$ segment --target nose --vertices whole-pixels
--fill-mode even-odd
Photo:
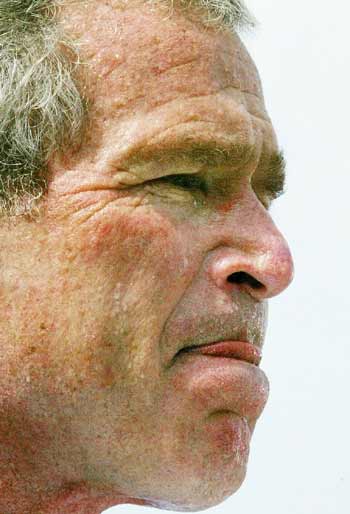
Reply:
[[[269,214],[260,203],[252,205],[251,201],[244,209],[242,205],[238,213],[227,218],[224,223],[221,222],[221,229],[225,231],[225,243],[215,250],[209,265],[209,273],[212,279],[218,287],[230,293],[239,290],[245,291],[257,300],[267,299],[277,295],[287,288],[293,279],[294,269],[292,257],[287,243],[276,227]]]

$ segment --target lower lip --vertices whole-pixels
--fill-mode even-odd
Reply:
[[[205,355],[193,352],[181,352],[175,365],[176,375],[176,390],[181,391],[184,398],[192,397],[196,406],[208,412],[227,411],[232,411],[251,422],[259,417],[267,402],[269,390],[269,382],[264,372],[258,367],[245,361],[218,356]]]

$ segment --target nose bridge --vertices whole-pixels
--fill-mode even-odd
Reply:
[[[284,290],[293,279],[294,269],[291,253],[286,241],[276,226],[267,210],[261,204],[255,197],[254,202],[247,200],[241,202],[239,206],[224,214],[220,219],[221,233],[224,242],[216,252],[210,267],[212,276],[217,286],[229,290],[238,286],[245,289],[256,298],[261,299],[275,296]]]

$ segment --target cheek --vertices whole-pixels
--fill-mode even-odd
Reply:
[[[85,264],[94,266],[98,263],[108,265],[115,271],[121,273],[129,273],[142,268],[146,271],[148,268],[154,272],[165,269],[169,272],[181,269],[186,261],[185,255],[188,244],[186,236],[186,230],[184,226],[180,226],[164,215],[150,208],[139,207],[122,213],[113,208],[107,209],[97,219],[85,226],[79,237],[80,244],[79,251],[80,256]]]
[[[193,233],[184,223],[175,220],[165,213],[161,212],[150,206],[122,210],[109,206],[83,224],[74,232],[75,246],[74,250],[75,258],[74,266],[69,266],[70,286],[73,290],[72,295],[72,304],[86,311],[92,320],[99,318],[112,334],[113,338],[125,342],[139,353],[139,340],[143,341],[143,351],[148,352],[160,333],[169,314],[181,297],[192,275],[193,259],[190,255],[190,249],[193,242]],[[80,290],[75,294],[75,284],[79,284]],[[130,363],[130,355],[125,355],[125,361]],[[79,314],[79,325],[83,317]]]
[[[157,373],[155,356],[159,350],[157,342],[168,314],[183,293],[186,279],[186,259],[188,244],[182,228],[160,213],[150,209],[139,208],[125,213],[116,212],[116,209],[108,209],[97,219],[91,220],[91,224],[83,226],[79,235],[79,274],[84,282],[84,291],[91,292],[82,296],[92,298],[89,304],[84,303],[84,308],[95,321],[87,321],[90,335],[94,333],[102,340],[102,347],[107,331],[116,351],[114,358],[105,359],[101,353],[102,362],[105,367],[103,371],[97,371],[106,383],[114,383],[121,380],[120,372],[127,381],[135,377],[135,381],[141,380],[143,375],[151,377],[153,373]],[[96,318],[103,318],[98,329],[96,325]],[[94,349],[97,343],[90,341]],[[80,305],[83,298],[80,294]],[[80,315],[79,324],[83,320]],[[96,368],[96,354],[94,364]]]

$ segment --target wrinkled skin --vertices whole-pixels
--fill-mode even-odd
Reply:
[[[257,70],[236,34],[208,29],[178,13],[165,20],[160,12],[145,6],[120,11],[109,1],[93,1],[88,6],[64,8],[60,17],[68,30],[83,42],[82,51],[88,66],[88,90],[93,105],[87,142],[77,151],[54,157],[50,163],[51,183],[40,221],[21,220],[1,227],[1,324],[0,513],[97,513],[117,503],[143,504],[170,510],[195,511],[215,506],[237,490],[245,477],[251,433],[268,397],[268,383],[264,373],[249,363],[176,353],[184,346],[233,337],[238,326],[246,328],[245,337],[261,346],[264,338],[267,299],[285,290],[292,278],[292,260],[287,244],[274,224],[263,200],[263,193],[252,186],[259,173],[261,159],[277,150],[276,136],[265,108]],[[176,158],[176,147],[183,141],[216,143],[220,147],[236,142],[254,147],[243,165],[213,166]],[[151,179],[180,171],[199,174],[209,183],[208,194]],[[257,288],[248,280],[230,282],[229,277],[241,271],[261,282]],[[150,151],[162,151],[166,145],[175,152],[152,158]]]

